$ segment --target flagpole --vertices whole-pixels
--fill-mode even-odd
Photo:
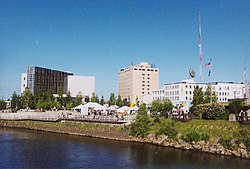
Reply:
[[[212,104],[212,59],[210,59],[211,66],[210,69],[210,77],[211,89],[211,93],[210,100],[210,104]]]

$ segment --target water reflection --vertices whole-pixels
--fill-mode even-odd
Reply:
[[[249,160],[231,157],[209,154],[191,151],[185,151],[169,148],[143,144],[122,142],[91,138],[56,134],[52,133],[40,132],[28,130],[4,128],[0,128],[0,168],[105,168],[158,168],[170,168],[174,169],[185,168],[237,168],[247,168],[250,164]]]

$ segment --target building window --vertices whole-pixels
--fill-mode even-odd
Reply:
[[[190,96],[192,94],[191,90],[190,92]]]
[[[158,70],[155,70],[155,72],[158,72]]]
[[[137,70],[137,68],[134,68],[134,70]]]
[[[25,76],[24,79],[25,81]]]
[[[141,93],[144,94],[144,92]]]
[[[186,100],[188,100],[188,97],[186,97]]]
[[[23,84],[23,87],[25,87],[25,84]]]
[[[148,94],[150,94],[149,91]]]
[[[149,88],[148,89],[149,91]]]
[[[144,90],[144,88],[141,89]]]

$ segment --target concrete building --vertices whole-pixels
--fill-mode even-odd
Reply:
[[[164,85],[163,89],[155,90],[152,93],[153,97],[153,101],[154,100],[160,99],[158,100],[168,99],[172,101],[172,102],[175,106],[179,106],[181,103],[184,107],[183,108],[184,111],[188,111],[192,104],[193,94],[195,86],[198,86],[205,92],[209,84],[205,83],[197,83],[192,80],[183,80],[182,82],[178,82],[166,84]],[[245,90],[245,88],[243,83],[223,82],[213,82],[212,85],[212,91],[216,94],[218,98],[218,102],[227,102],[231,99],[240,98],[244,98]]]
[[[159,69],[152,66],[145,62],[141,62],[141,63],[134,65],[121,69],[120,70],[118,74],[118,95],[120,95],[122,99],[127,99],[129,98],[131,102],[135,103],[137,96],[139,101],[142,101],[144,95],[148,95],[149,94],[154,90],[158,89],[159,87]]]
[[[95,77],[79,76],[73,76],[73,73],[56,70],[38,67],[36,66],[28,66],[28,68],[27,73],[22,73],[21,78],[21,93],[23,93],[24,92],[26,87],[28,87],[33,95],[39,92],[43,92],[50,91],[54,94],[58,94],[61,89],[63,90],[63,94],[66,94],[69,90],[71,93],[71,97],[75,97],[80,91],[83,96],[91,96],[92,93],[95,92]]]
[[[80,91],[82,95],[85,96],[91,97],[92,93],[95,92],[95,77],[89,76],[68,76],[68,91],[70,91],[72,97],[76,97],[79,93]]]
[[[245,94],[245,98],[250,99],[250,83],[246,83],[245,86],[245,92],[246,90]]]
[[[22,73],[21,76],[21,93],[23,93],[24,92],[26,87],[27,87],[27,73]]]

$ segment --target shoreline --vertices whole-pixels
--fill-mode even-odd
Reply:
[[[142,138],[133,136],[130,136],[128,132],[126,131],[116,129],[117,126],[97,124],[82,123],[68,122],[62,125],[58,123],[60,125],[53,124],[52,126],[47,124],[52,122],[39,122],[31,121],[27,123],[27,121],[12,121],[0,120],[0,127],[18,128],[34,130],[39,131],[48,132],[60,134],[74,135],[75,136],[88,137],[104,139],[112,140],[116,141],[133,142],[150,144],[158,146],[170,147],[178,149],[202,152],[206,153],[217,154],[236,157],[250,159],[250,152],[246,148],[246,147],[241,145],[237,148],[231,149],[226,149],[221,145],[217,143],[207,143],[203,141],[189,143],[182,140],[176,140],[178,141],[168,139],[168,137],[163,135],[158,137],[157,140],[153,134],[149,134],[146,138]],[[81,129],[80,130],[79,126],[89,126],[92,128]],[[75,125],[79,125],[76,128]]]

